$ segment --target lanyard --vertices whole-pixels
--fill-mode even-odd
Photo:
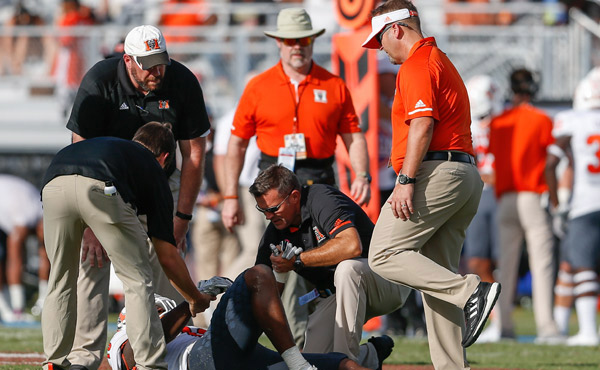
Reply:
[[[293,80],[291,78],[288,86],[291,94],[295,105],[294,109],[293,128],[293,132],[294,134],[298,133],[298,115],[300,102],[302,95],[306,88],[308,84],[306,83],[301,86],[302,82],[303,81],[297,82]]]

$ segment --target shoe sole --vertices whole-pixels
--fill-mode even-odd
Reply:
[[[490,287],[486,295],[486,302],[483,313],[483,319],[479,322],[477,327],[471,339],[464,343],[462,343],[462,347],[466,348],[475,343],[479,336],[483,330],[485,324],[499,296],[501,291],[501,285],[495,281]],[[489,298],[493,297],[493,299]]]

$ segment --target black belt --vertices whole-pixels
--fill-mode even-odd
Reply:
[[[423,160],[425,161],[434,160],[451,161],[475,164],[475,161],[474,157],[468,154],[460,152],[444,151],[436,151],[432,152],[427,152]]]

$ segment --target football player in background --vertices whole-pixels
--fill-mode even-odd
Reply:
[[[600,193],[597,189],[600,185],[600,68],[596,67],[580,83],[575,91],[573,109],[558,113],[552,133],[556,140],[555,145],[565,153],[572,152],[574,167],[574,178],[567,233],[563,241],[566,245],[567,254],[566,258],[571,268],[575,306],[578,318],[579,332],[567,340],[568,345],[597,346],[600,342],[596,321],[598,296],[600,289],[597,272],[600,265]],[[557,189],[556,168],[560,158],[555,151],[549,151],[547,161],[547,179],[549,190],[551,207],[558,210],[561,206]]]

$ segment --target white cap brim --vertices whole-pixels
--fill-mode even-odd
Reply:
[[[371,21],[372,28],[371,32],[365,41],[362,45],[362,47],[373,49],[379,49],[382,45],[377,41],[376,37],[383,29],[387,25],[394,22],[409,18],[412,16],[417,16],[417,13],[406,8],[398,10],[392,12],[386,13],[373,17]]]

